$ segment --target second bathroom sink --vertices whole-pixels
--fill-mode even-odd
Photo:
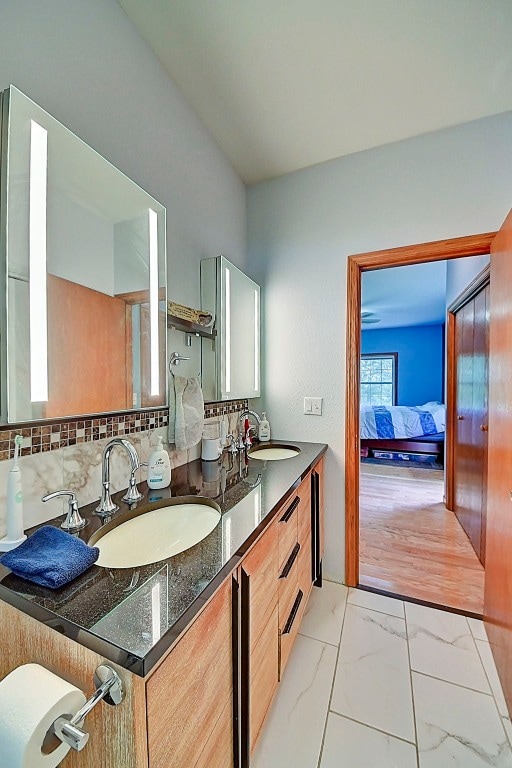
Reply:
[[[178,554],[200,542],[214,530],[221,518],[220,507],[214,502],[202,497],[184,496],[147,505],[124,513],[115,518],[94,533],[88,543],[99,548],[101,554],[95,565],[107,568],[134,568],[157,562]]]
[[[290,444],[278,443],[274,443],[264,444],[260,443],[248,451],[248,456],[252,459],[257,459],[266,461],[269,460],[273,461],[291,458],[298,455],[301,449]]]

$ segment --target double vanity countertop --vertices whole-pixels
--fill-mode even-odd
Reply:
[[[151,491],[144,482],[139,487],[143,495],[140,505],[183,496],[208,496],[220,506],[222,515],[218,525],[205,539],[182,553],[156,563],[137,568],[111,569],[95,566],[66,586],[58,590],[44,588],[17,577],[0,565],[0,599],[134,673],[144,677],[182,633],[229,573],[235,569],[241,559],[278,510],[327,449],[325,444],[293,442],[288,443],[301,449],[295,457],[277,461],[264,461],[225,453],[220,463],[194,461],[173,470],[171,488]],[[78,534],[86,542],[103,523],[94,512],[96,502],[80,510],[89,524]],[[120,508],[117,515],[130,508],[121,499],[122,491],[112,496]],[[58,517],[44,524],[59,527],[63,517]]]

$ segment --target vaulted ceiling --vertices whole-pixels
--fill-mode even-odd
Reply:
[[[208,128],[245,182],[253,183],[351,153],[512,109],[512,0],[143,0],[118,0],[186,98]]]

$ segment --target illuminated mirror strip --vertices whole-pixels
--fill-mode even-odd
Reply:
[[[254,290],[254,390],[259,391],[259,380],[260,372],[259,367],[260,363],[259,350],[259,297],[258,290]]]
[[[47,131],[40,125],[31,119],[30,130],[29,200],[29,323],[30,345],[30,389],[32,402],[48,401],[47,322],[47,279],[46,274],[47,252],[46,246],[47,232],[46,212],[47,208]]]
[[[149,272],[150,294],[150,396],[160,395],[159,347],[159,332],[158,313],[159,309],[158,284],[158,219],[157,214],[153,209],[149,209]]]
[[[231,313],[230,276],[230,272],[228,268],[225,268],[225,290],[226,294],[225,299],[225,344],[226,348],[225,355],[225,388],[226,394],[229,394],[231,390]]]

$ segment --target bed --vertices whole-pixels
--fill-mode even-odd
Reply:
[[[362,454],[367,456],[376,452],[401,452],[407,454],[420,454],[433,459],[436,463],[443,464],[446,412],[445,405],[432,401],[419,406],[360,406],[360,434]]]

